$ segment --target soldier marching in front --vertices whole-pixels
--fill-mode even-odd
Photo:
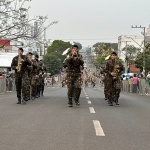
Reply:
[[[106,77],[105,88],[107,89],[107,93],[106,93],[108,100],[110,106],[113,106],[113,102],[117,103],[116,104],[116,105],[120,105],[119,104],[118,100],[120,95],[121,89],[121,80],[120,76],[122,72],[124,69],[123,65],[122,64],[122,63],[117,60],[116,59],[117,55],[116,52],[112,52],[109,60],[107,60],[106,65],[106,67],[104,71],[106,73]]]
[[[81,59],[78,52],[78,47],[77,45],[73,45],[72,50],[70,56],[70,57],[65,60],[64,67],[67,67],[67,70],[66,83],[68,87],[68,95],[69,103],[68,101],[69,107],[72,107],[73,105],[72,98],[74,97],[75,102],[78,107],[80,105],[79,100],[80,95],[81,91],[82,82],[81,73],[81,66],[83,69],[83,65],[84,63],[82,59],[81,61]]]
[[[28,59],[26,55],[23,55],[23,50],[24,49],[20,48],[18,50],[18,55],[13,58],[11,65],[12,69],[15,70],[15,80],[17,95],[18,100],[17,104],[21,104],[21,100],[22,100],[22,104],[26,104],[26,102],[24,102],[28,99],[27,95],[28,96],[27,90],[29,87],[29,82],[28,84],[29,78],[28,70],[27,66],[30,65],[31,65],[31,63]]]

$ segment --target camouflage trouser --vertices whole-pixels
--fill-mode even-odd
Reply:
[[[37,80],[36,78],[36,83],[37,91],[36,95],[39,96],[40,96],[41,86],[40,78],[38,78]]]
[[[21,102],[21,95],[22,81],[22,76],[21,75],[17,75],[15,78],[15,82],[17,95],[17,97]]]
[[[22,96],[24,100],[25,100],[29,99],[30,93],[30,78],[26,76],[23,76],[22,79]]]
[[[67,75],[66,79],[66,83],[68,87],[68,99],[72,99],[73,96],[75,100],[79,100],[80,94],[81,93],[82,79],[80,75],[76,76],[73,76]]]
[[[107,95],[107,98],[111,101],[113,101],[116,97],[118,99],[120,95],[121,89],[121,79],[118,77],[115,81],[112,77],[108,77],[106,81],[105,82],[105,88],[104,86],[105,95]]]
[[[31,86],[32,92],[31,93],[33,94],[30,94],[34,97],[35,97],[37,93],[37,89],[36,80],[35,76],[32,76],[31,81]]]

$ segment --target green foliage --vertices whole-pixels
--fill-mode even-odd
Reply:
[[[71,45],[69,42],[65,42],[61,40],[55,40],[52,44],[52,45],[48,47],[47,52],[49,54],[56,53],[60,55],[62,55],[63,51],[72,46]]]
[[[52,75],[57,74],[59,73],[62,68],[62,65],[64,60],[66,56],[64,56],[62,55],[63,51],[64,51],[68,48],[72,46],[71,45],[69,42],[65,42],[60,40],[55,40],[52,44],[52,45],[48,47],[47,52],[48,53],[44,56],[43,61],[44,63],[47,67],[48,72],[52,74]]]
[[[117,51],[118,49],[118,43],[107,43],[103,42],[99,42],[95,44],[94,43],[93,47],[103,47],[104,50],[110,49],[114,49],[114,51]]]
[[[149,70],[150,72],[150,64],[149,66],[150,62],[150,47],[146,47],[145,51],[145,55],[144,56],[143,52],[138,54],[135,60],[136,67],[141,69],[139,70],[142,72],[143,71],[144,59],[145,56],[145,69],[146,75]]]
[[[124,51],[125,55],[126,55],[126,60],[129,62],[127,63],[131,63],[137,56],[140,52],[140,49],[137,48],[132,45],[130,45],[128,46],[123,48],[122,51]]]
[[[113,51],[110,49],[111,50],[107,50],[103,55],[97,57],[94,61],[94,65],[98,68],[99,68],[99,66],[105,62],[107,57],[108,59],[110,55]],[[117,57],[117,60],[121,62],[122,64],[123,62],[123,60]]]
[[[109,53],[110,50],[111,52],[117,50],[118,48],[116,50],[116,47],[111,46],[115,44],[115,45],[118,43],[97,43],[94,45],[92,46],[96,48],[94,50],[97,56],[102,55],[107,55],[107,53]]]

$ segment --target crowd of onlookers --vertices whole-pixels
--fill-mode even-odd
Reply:
[[[12,75],[7,75],[6,78],[6,92],[11,92],[15,90],[15,82],[14,84],[15,80],[15,79],[13,75],[11,74]]]
[[[144,74],[133,74],[133,76],[127,77],[124,75],[122,77],[122,91],[126,92],[135,93],[139,93],[141,95],[146,95],[144,94],[149,95],[150,93],[150,73],[149,71],[146,77],[146,78],[142,75]]]
[[[4,88],[6,89],[0,90],[0,92],[11,92],[15,90],[15,77],[13,73],[11,74],[6,74],[0,73],[0,79],[2,79],[0,83],[0,87],[1,89]],[[53,86],[56,82],[57,84],[59,80],[59,76],[57,75],[53,76],[49,76],[45,77],[44,82],[45,86],[50,87],[48,86]],[[3,79],[3,83],[2,81]]]

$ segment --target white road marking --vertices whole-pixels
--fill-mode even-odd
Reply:
[[[91,104],[91,101],[90,100],[86,101],[89,103],[87,104]]]
[[[86,99],[89,99],[89,97],[86,97]]]
[[[94,128],[95,126],[96,136],[105,136],[104,132],[100,123],[98,120],[93,120]]]
[[[89,107],[90,113],[96,113],[93,107]]]

